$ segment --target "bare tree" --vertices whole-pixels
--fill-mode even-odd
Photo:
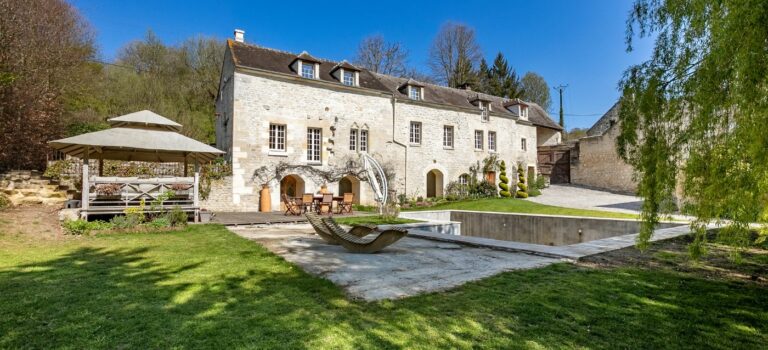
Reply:
[[[356,56],[354,60],[355,64],[361,67],[377,73],[398,76],[404,76],[407,72],[406,64],[408,53],[406,49],[398,42],[387,42],[381,35],[377,34],[365,38],[360,42]]]
[[[442,26],[435,39],[430,50],[428,64],[435,80],[452,87],[456,87],[470,80],[472,72],[466,69],[468,66],[474,68],[481,58],[481,50],[476,41],[475,33],[474,29],[463,24],[451,22],[447,22]]]

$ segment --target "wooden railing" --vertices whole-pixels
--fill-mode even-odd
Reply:
[[[199,209],[199,173],[192,177],[162,177],[141,179],[136,177],[107,177],[89,176],[89,166],[83,166],[83,193],[82,208],[85,215],[92,214],[121,214],[127,208],[140,206],[143,200],[145,211],[166,211],[178,206],[185,212],[192,212],[196,216]]]

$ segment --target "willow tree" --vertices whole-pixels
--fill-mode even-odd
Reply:
[[[646,247],[653,230],[660,218],[678,208],[695,217],[692,226],[696,237],[689,249],[694,257],[702,254],[706,237],[705,224],[720,221],[728,226],[719,232],[720,237],[742,245],[750,244],[749,222],[759,222],[763,228],[759,237],[765,238],[768,218],[768,113],[768,3],[764,0],[715,1],[697,0],[636,0],[627,22],[627,49],[632,50],[633,39],[656,36],[655,46],[650,60],[628,68],[620,84],[622,91],[620,115],[621,131],[618,141],[618,153],[636,168],[638,179],[638,192],[645,199],[642,210],[643,226],[638,242],[640,248]],[[682,190],[679,196],[674,196],[677,188]]]

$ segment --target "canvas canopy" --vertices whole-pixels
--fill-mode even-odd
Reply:
[[[209,161],[224,153],[220,150],[178,133],[182,125],[148,110],[144,110],[107,120],[113,127],[103,130],[79,135],[49,142],[52,147],[70,156],[85,159],[93,158],[132,161],[167,162]]]

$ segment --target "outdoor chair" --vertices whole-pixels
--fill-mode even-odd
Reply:
[[[304,213],[305,213],[309,212],[313,210],[314,202],[314,198],[313,194],[309,193],[305,193],[302,197],[302,209]]]
[[[317,211],[319,215],[323,213],[323,208],[327,208],[327,212],[330,216],[332,213],[333,195],[331,194],[323,194],[322,196],[322,200],[317,207]]]
[[[282,194],[282,199],[286,209],[284,215],[289,215],[289,213],[292,215],[301,215],[301,207],[293,200],[289,198],[286,194]]]
[[[353,204],[354,194],[352,193],[345,193],[344,192],[343,199],[338,205],[338,214],[348,213],[349,214],[353,214]]]
[[[321,221],[333,234],[338,243],[352,253],[375,253],[383,249],[396,242],[407,235],[407,230],[398,228],[389,229],[372,233],[363,237],[359,237],[348,232],[342,229],[331,229],[339,225],[331,218],[322,218]]]

